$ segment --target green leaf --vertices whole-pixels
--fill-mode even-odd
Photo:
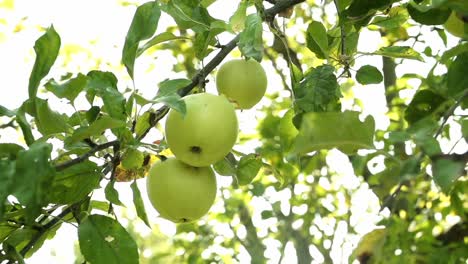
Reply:
[[[245,27],[246,16],[246,12],[248,5],[248,1],[244,0],[242,0],[239,4],[237,9],[231,17],[230,16],[229,23],[230,27],[233,32],[238,32],[242,31]]]
[[[390,12],[385,16],[375,16],[372,21],[371,24],[379,26],[387,29],[391,29],[400,28],[408,19],[408,13],[406,9],[402,7],[398,6],[399,7],[394,7],[390,9]]]
[[[14,143],[0,143],[0,159],[3,158],[11,159],[14,160],[16,159],[19,152],[20,151],[25,149],[21,146]]]
[[[447,64],[451,58],[458,56],[460,54],[464,53],[468,53],[468,43],[462,43],[444,52],[440,60],[443,64]]]
[[[214,164],[213,163],[213,168],[219,175],[226,176],[232,176],[236,175],[236,167],[238,163],[232,153],[229,153],[226,157],[219,161]]]
[[[394,58],[410,59],[419,61],[424,62],[424,60],[420,54],[416,51],[410,47],[406,46],[392,46],[388,47],[384,47],[377,51],[371,54],[384,56]]]
[[[328,39],[326,30],[322,23],[316,21],[312,21],[309,25],[307,29],[306,38],[307,46],[318,58],[323,59],[327,59],[329,51],[328,43]]]
[[[36,58],[29,80],[29,85],[28,89],[29,93],[29,98],[33,100],[33,102],[36,97],[38,88],[41,80],[48,74],[58,55],[61,43],[60,37],[55,30],[52,25],[35,43],[34,48],[36,54]]]
[[[104,105],[104,109],[111,117],[116,118],[122,120],[126,120],[126,101],[124,96],[118,91],[117,84],[117,79],[113,73],[110,72],[92,71],[87,74],[88,82],[87,88],[88,96],[94,98],[94,94],[102,98]],[[92,100],[89,102],[92,103]]]
[[[16,111],[13,111],[6,108],[0,105],[0,117],[3,116],[12,117],[16,115]]]
[[[408,106],[405,111],[405,119],[411,124],[412,124],[436,112],[439,107],[444,104],[447,99],[431,90],[421,90],[417,92]]]
[[[177,94],[171,94],[173,95],[159,96],[159,95],[153,100],[150,101],[153,103],[162,103],[179,112],[183,115],[185,115],[186,111],[186,105],[182,98]]]
[[[22,105],[18,110],[16,114],[16,120],[20,127],[22,131],[25,142],[29,145],[33,144],[35,141],[30,124],[26,118],[26,109],[28,101],[27,101],[22,104]]]
[[[468,119],[464,119],[460,121],[462,134],[466,141],[468,141]]]
[[[181,89],[191,84],[192,81],[188,79],[173,79],[171,80],[166,80],[160,83],[159,84],[159,88],[157,96],[158,97],[166,96],[175,94]]]
[[[50,81],[45,84],[46,89],[51,92],[59,98],[65,98],[69,100],[73,104],[74,100],[79,94],[86,86],[87,82],[87,77],[80,73],[76,77],[69,80],[64,83],[60,84],[53,80]]]
[[[134,180],[130,186],[132,190],[133,194],[133,199],[134,205],[138,216],[150,229],[151,227],[148,220],[141,193],[136,183],[136,180]]]
[[[26,219],[28,223],[32,223],[36,217],[40,214],[42,206],[44,206],[46,201],[46,197],[55,175],[55,171],[49,161],[52,149],[52,145],[44,142],[37,142],[32,144],[28,150],[23,150],[18,153],[18,157],[16,161],[16,172],[14,178],[14,186],[12,194],[18,199],[20,203],[26,207]]]
[[[354,0],[351,4],[344,12],[344,13],[348,18],[353,19],[358,19],[366,16],[370,14],[371,14],[377,10],[380,10],[384,9],[391,4],[391,3],[397,1],[395,0]]]
[[[260,62],[263,56],[263,41],[262,34],[263,30],[261,17],[257,13],[247,16],[245,23],[245,28],[240,34],[238,46],[243,56],[247,58],[253,58]]]
[[[99,187],[99,183],[101,179],[101,174],[98,167],[95,163],[88,160],[86,160],[62,171],[58,172],[48,191],[48,200],[50,203],[61,204],[70,204],[83,200],[90,192]]]
[[[323,149],[328,149],[337,148],[347,154],[353,154],[359,149],[373,149],[373,139],[375,126],[374,119],[369,115],[363,122],[359,120],[359,112],[346,111],[348,112],[326,112],[320,113],[314,112],[308,113],[303,116],[302,123],[299,133],[295,141],[294,153],[298,153],[302,154]]]
[[[4,160],[0,159],[0,183],[1,181],[0,188],[0,221],[3,220],[3,215],[4,211],[5,201],[8,196],[12,191],[12,185],[14,181],[15,171],[15,161]]]
[[[339,100],[341,96],[341,91],[340,91],[336,76],[334,74],[334,67],[329,65],[323,65],[309,72],[301,83],[297,87],[294,91],[296,107],[304,112],[314,112],[338,110],[340,105]]]
[[[360,83],[365,85],[368,84],[377,84],[383,81],[383,76],[379,70],[375,67],[370,65],[364,65],[357,71],[356,76],[356,80]]]
[[[144,154],[140,151],[134,148],[128,148],[122,156],[121,160],[121,164],[124,169],[136,169],[142,166],[144,159]]]
[[[80,250],[83,255],[88,262],[98,264],[114,263],[119,264],[139,264],[138,248],[135,241],[120,223],[113,219],[102,215],[90,215],[78,226],[78,235]]]
[[[292,148],[294,140],[298,134],[298,130],[296,128],[293,123],[294,111],[295,110],[289,109],[283,116],[280,120],[278,134],[279,132],[280,141],[282,146],[285,151],[289,151]]]
[[[114,187],[114,181],[111,181],[106,185],[105,190],[105,196],[107,200],[113,204],[119,205],[120,206],[124,206],[124,204],[120,201],[118,192],[117,191]]]
[[[418,9],[419,5],[412,1],[407,5],[407,9],[409,14],[413,20],[424,25],[440,25],[444,24],[446,20],[447,20],[451,13],[450,9],[446,7],[436,8],[432,8],[422,11]]]
[[[465,166],[465,162],[453,160],[449,158],[439,158],[433,161],[432,167],[434,182],[441,188],[443,192],[448,193],[451,189],[456,180],[461,176],[464,170]]]
[[[238,180],[239,185],[246,185],[253,181],[253,180],[257,175],[263,164],[261,157],[255,154],[249,154],[247,155],[242,157],[239,161],[236,171],[236,176]]]
[[[10,235],[4,242],[5,245],[9,245],[13,247],[18,252],[25,247],[28,243],[39,231],[32,228],[25,227],[25,228],[18,229],[12,232]]]
[[[181,36],[177,36],[170,32],[164,32],[155,36],[146,42],[142,47],[138,48],[137,52],[136,57],[138,57],[150,48],[161,43],[173,40],[188,40],[189,38]]]
[[[126,122],[109,117],[104,115],[100,118],[87,127],[81,127],[74,131],[74,132],[70,138],[70,142],[75,142],[94,136],[98,136],[108,129],[120,128],[126,126]]]
[[[200,6],[199,1],[185,0],[172,0],[166,4],[162,6],[162,10],[170,15],[176,22],[180,29],[191,29],[195,32],[200,32],[209,30],[211,24],[215,19],[210,16],[206,8]]]
[[[153,114],[153,116],[155,115],[153,112],[147,111],[137,118],[135,127],[134,131],[136,136],[136,138],[140,138],[151,126],[150,121],[150,119]]]
[[[382,253],[385,248],[385,243],[387,239],[387,236],[391,236],[389,235],[386,229],[375,229],[362,237],[352,255],[352,259],[371,259],[372,263],[379,263],[382,257],[383,253]]]
[[[161,12],[158,1],[152,1],[141,5],[137,9],[135,13],[126,37],[123,50],[122,57],[122,62],[125,66],[131,78],[133,79],[134,69],[134,65],[137,54],[140,41],[150,38],[155,32],[157,28]]]
[[[448,68],[447,79],[448,94],[451,96],[456,97],[464,91],[468,90],[468,78],[466,78],[468,66],[468,51],[458,55]]]
[[[67,121],[68,117],[66,115],[62,115],[50,109],[48,102],[45,100],[37,98],[35,103],[36,109],[36,117],[35,121],[39,131],[43,136],[48,136],[57,133],[65,133],[70,132],[71,128]]]

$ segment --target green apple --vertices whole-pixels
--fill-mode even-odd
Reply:
[[[468,18],[466,18],[460,14],[455,13],[457,12],[452,12],[448,19],[447,20],[444,24],[445,29],[454,36],[462,38],[468,38]]]
[[[211,165],[224,158],[230,151],[234,145],[237,139],[238,129],[238,122],[234,107],[225,97],[207,93],[188,95],[184,99],[186,106],[186,113],[184,117],[180,112],[171,109],[167,117],[165,125],[165,132],[167,143],[173,154],[180,160],[190,165],[198,167],[202,167]]]
[[[160,216],[176,223],[184,223],[191,222],[200,218],[208,212],[215,200],[217,188],[215,175],[213,171],[210,167],[194,167],[180,161],[173,157],[163,161],[159,161],[152,166],[146,178],[147,192],[150,201],[155,209],[159,212]]]
[[[222,65],[218,71],[216,77],[216,81],[217,89],[220,94],[224,94],[227,98],[233,102],[235,102],[240,109],[250,109],[260,101],[266,92],[267,84],[267,76],[261,64],[255,60],[236,59],[227,62]]]

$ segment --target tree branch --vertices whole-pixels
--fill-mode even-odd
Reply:
[[[98,145],[94,147],[89,151],[83,155],[76,158],[57,165],[55,167],[56,171],[61,171],[72,166],[82,162],[97,152],[105,149],[110,147],[119,145],[120,143],[119,141],[115,140],[116,141],[112,141]]]

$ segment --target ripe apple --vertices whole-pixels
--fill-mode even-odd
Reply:
[[[198,167],[202,167],[211,165],[222,159],[227,155],[234,145],[237,139],[238,129],[238,122],[234,107],[225,97],[206,93],[188,95],[184,99],[186,106],[186,113],[184,117],[180,112],[171,109],[167,117],[165,125],[165,131],[167,143],[176,158],[190,165]]]
[[[236,59],[227,62],[222,65],[218,71],[216,77],[216,83],[218,92],[225,95],[230,100],[236,103],[240,109],[250,109],[260,101],[266,92],[267,84],[267,78],[264,70],[260,63],[255,60]]]
[[[155,163],[150,169],[146,180],[148,197],[155,209],[159,212],[160,216],[176,223],[187,223],[198,219],[205,215],[209,210],[214,202],[217,190],[215,174],[210,167],[194,167],[180,161],[173,157],[166,160]]]
[[[468,38],[468,17],[466,17],[460,14],[455,13],[457,12],[452,12],[448,19],[447,20],[444,24],[445,29],[451,34],[460,38]]]

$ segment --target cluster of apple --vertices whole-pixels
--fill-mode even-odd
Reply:
[[[179,223],[191,222],[200,218],[208,212],[215,200],[217,189],[215,173],[210,166],[224,158],[231,150],[237,140],[238,124],[235,108],[244,109],[250,109],[261,100],[266,90],[267,84],[266,74],[260,63],[254,60],[237,59],[229,61],[221,66],[216,76],[216,84],[219,95],[206,93],[192,94],[185,97],[186,110],[185,117],[178,111],[170,110],[165,123],[165,135],[167,143],[174,156],[154,164],[149,171],[147,178],[147,188],[148,196],[153,206],[163,218]]]

